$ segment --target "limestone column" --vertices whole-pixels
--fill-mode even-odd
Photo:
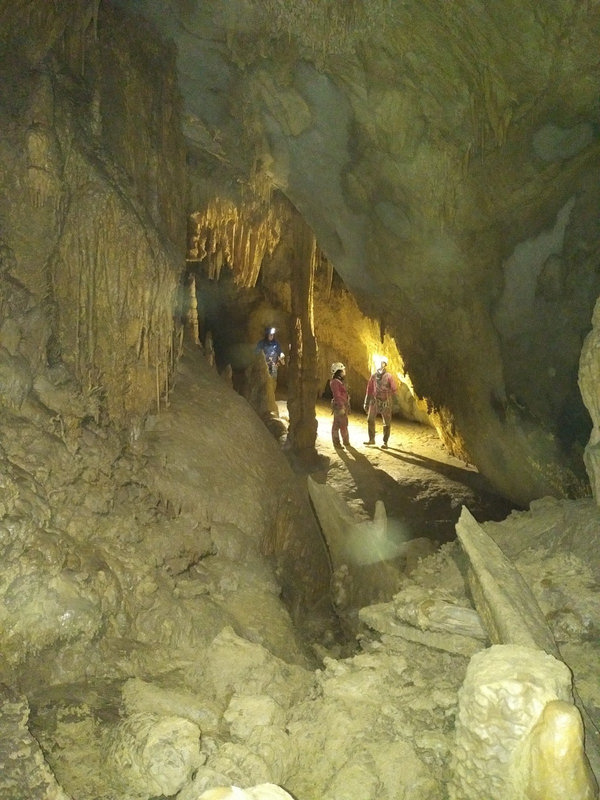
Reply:
[[[293,327],[291,334],[291,345],[288,386],[288,408],[290,421],[288,439],[293,451],[303,463],[309,464],[318,460],[315,446],[317,427],[315,404],[318,391],[317,358],[317,344],[314,332],[313,301],[316,245],[313,233],[306,225],[300,215],[294,214],[292,219],[293,231],[293,245],[291,279],[291,312]]]

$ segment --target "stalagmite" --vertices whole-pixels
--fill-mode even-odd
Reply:
[[[547,703],[538,720],[529,733],[522,747],[517,772],[525,779],[524,796],[529,800],[592,800],[598,796],[594,778],[590,773],[589,767],[584,751],[584,731],[580,716],[575,708],[568,702],[557,700]]]
[[[565,757],[557,761],[553,759],[554,747],[547,749],[554,736],[550,731],[554,726],[551,712],[544,714],[544,707],[557,701],[571,709],[568,715],[579,715],[571,702],[571,675],[566,665],[540,650],[514,645],[495,645],[473,656],[459,694],[459,710],[456,728],[456,745],[452,761],[452,776],[449,788],[450,800],[542,800],[550,800],[554,796],[543,791],[560,781],[561,774],[567,782],[565,800],[586,800],[593,797],[593,784],[581,745],[569,747]],[[535,785],[542,788],[542,794],[528,794],[526,788]],[[528,751],[526,757],[521,753],[524,747]]]
[[[396,525],[390,525],[383,502],[377,501],[373,520],[358,520],[347,504],[331,486],[317,482],[309,476],[308,481],[309,494],[327,544],[332,566],[332,589],[333,599],[340,612],[352,612],[379,599],[391,598],[404,569],[411,542],[404,539],[402,530]]]
[[[315,412],[315,399],[318,393],[317,346],[314,329],[314,315],[313,300],[316,245],[313,233],[302,219],[294,216],[293,242],[294,250],[292,257],[294,262],[293,277],[291,288],[291,310],[293,322],[290,368],[291,379],[288,384],[288,406],[290,417],[289,441],[295,454],[306,463],[316,462],[317,456],[315,446],[317,430],[317,424]]]
[[[361,521],[356,518],[346,503],[334,489],[326,484],[320,484],[309,476],[308,481],[309,493],[328,546],[334,570],[343,564],[347,564],[351,567],[397,557],[403,548],[399,544],[387,539],[387,515],[382,501],[377,501],[374,515],[372,521]]]

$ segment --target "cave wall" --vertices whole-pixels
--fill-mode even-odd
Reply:
[[[582,436],[589,434],[589,421],[564,437],[566,420],[585,420],[576,390],[577,359],[598,290],[596,225],[592,209],[598,207],[597,185],[598,143],[593,131],[594,108],[584,76],[593,47],[585,29],[590,20],[581,8],[568,20],[582,35],[556,42],[567,4],[552,18],[509,6],[500,14],[471,16],[454,9],[451,28],[444,8],[413,3],[411,19],[389,28],[343,59],[333,55],[316,64],[299,61],[286,70],[261,63],[252,75],[273,159],[272,175],[315,229],[319,242],[348,285],[366,299],[365,307],[389,319],[389,330],[394,334],[418,393],[432,401],[462,437],[465,448],[452,447],[457,454],[467,456],[506,494],[521,503],[539,495],[585,491],[581,460]],[[269,68],[303,112],[301,133],[296,132],[259,81]],[[555,260],[559,263],[553,294],[543,283]]]
[[[176,306],[185,266],[188,190],[181,104],[175,74],[175,52],[143,18],[122,13],[113,3],[73,2],[41,8],[33,1],[0,8],[0,61],[6,81],[0,82],[0,354],[0,459],[8,475],[25,470],[16,488],[8,481],[10,503],[0,504],[0,518],[16,512],[42,529],[51,522],[61,543],[66,525],[62,503],[73,490],[77,507],[86,494],[79,480],[110,494],[103,481],[116,478],[111,461],[81,466],[88,458],[94,463],[94,445],[107,436],[114,447],[113,463],[148,433],[146,426],[168,416],[179,359],[185,343]],[[195,436],[207,436],[216,450],[230,453],[228,466],[201,464],[194,483],[193,506],[200,517],[206,507],[225,523],[238,513],[245,521],[238,526],[287,574],[307,569],[309,589],[285,586],[289,603],[304,604],[315,588],[322,595],[328,581],[328,566],[317,527],[306,506],[306,490],[296,487],[285,458],[257,419],[244,420],[247,406],[209,366],[211,400],[206,406],[190,400]],[[264,240],[254,227],[238,225],[233,256],[253,265],[270,241],[273,222],[268,220]],[[20,501],[31,472],[34,494],[52,493],[52,510],[38,513],[37,502]],[[251,442],[258,429],[268,442],[268,454],[255,447],[252,470],[239,450],[241,441]],[[90,511],[110,517],[114,498],[106,497]],[[290,474],[272,490],[273,477],[286,471]],[[184,505],[169,498],[177,520]],[[45,486],[49,473],[61,486]],[[226,410],[230,402],[239,402],[234,413]],[[243,491],[254,497],[251,503],[242,498]],[[215,424],[215,408],[223,412]]]
[[[306,493],[276,443],[243,401],[195,349],[177,364],[181,340],[174,341],[175,294],[184,265],[187,187],[179,98],[174,77],[174,52],[139,18],[128,18],[108,3],[76,2],[41,4],[32,1],[0,5],[0,362],[0,682],[28,693],[44,686],[172,670],[180,654],[191,666],[225,624],[302,662],[306,653],[290,643],[295,637],[283,597],[299,623],[311,604],[327,610],[329,563]],[[186,595],[188,577],[198,566],[206,579]],[[12,773],[0,777],[10,793],[14,785]],[[171,388],[178,378],[179,415]]]
[[[26,313],[15,316],[7,295],[1,332],[3,361],[25,359],[22,369],[32,377],[45,368],[65,368],[78,382],[91,414],[130,428],[164,401],[175,359],[173,335],[173,297],[185,247],[185,151],[180,119],[180,101],[174,73],[174,50],[152,35],[143,21],[128,19],[107,4],[80,2],[44,5],[23,2],[13,9],[3,8],[0,56],[3,69],[0,110],[3,121],[0,149],[2,271],[7,283],[28,294]]]

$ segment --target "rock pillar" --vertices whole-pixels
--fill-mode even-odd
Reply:
[[[317,430],[315,403],[318,392],[317,345],[314,330],[313,307],[313,299],[316,245],[313,233],[298,215],[293,216],[293,261],[291,273],[291,307],[293,326],[291,333],[290,365],[288,385],[288,406],[290,422],[288,438],[293,451],[303,463],[309,464],[318,460],[315,445]]]

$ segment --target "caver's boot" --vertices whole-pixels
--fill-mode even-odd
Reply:
[[[340,442],[339,438],[332,438],[332,441],[334,448],[339,449],[341,449],[342,446]]]
[[[388,425],[383,427],[383,441],[382,448],[387,449],[388,447],[388,442],[390,434],[391,426]]]
[[[365,445],[375,445],[375,420],[368,420],[368,441],[364,442]]]

